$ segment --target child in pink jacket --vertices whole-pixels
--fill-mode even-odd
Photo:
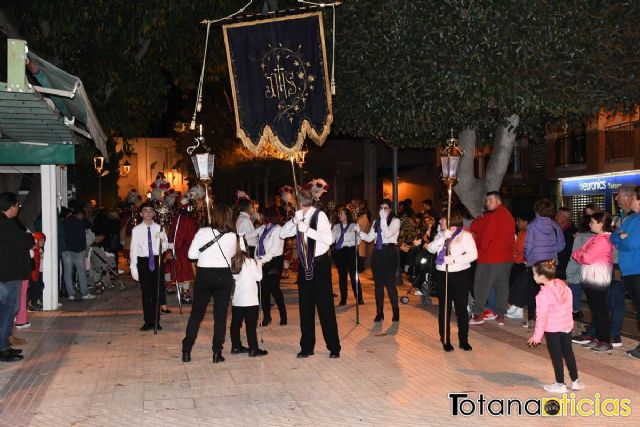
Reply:
[[[564,368],[563,359],[567,366],[572,381],[571,386],[572,390],[581,390],[586,387],[578,380],[578,372],[575,357],[572,350],[571,331],[573,327],[572,305],[573,300],[571,291],[564,281],[555,278],[556,270],[556,260],[547,260],[536,263],[532,268],[534,281],[542,286],[536,298],[536,322],[533,336],[529,339],[528,344],[535,347],[541,343],[544,334],[554,370],[556,383],[543,386],[547,392],[558,393],[567,393],[567,388],[564,382]]]

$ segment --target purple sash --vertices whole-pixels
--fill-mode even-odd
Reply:
[[[298,229],[297,234],[297,248],[298,256],[301,262],[304,272],[305,280],[312,280],[314,272],[315,245],[316,243],[314,239],[308,237],[306,247],[306,255],[303,249],[304,241],[304,235]],[[309,222],[309,228],[316,229],[317,227],[318,217],[320,210],[316,209]]]
[[[462,227],[457,227],[453,234],[452,234],[451,238],[445,240],[445,244],[442,249],[438,254],[436,258],[436,265],[440,265],[444,264],[444,259],[446,255],[449,244],[462,230]]]

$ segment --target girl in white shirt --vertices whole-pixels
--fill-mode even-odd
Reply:
[[[281,226],[279,225],[281,218],[279,211],[274,207],[270,207],[264,210],[264,220],[265,224],[260,226],[257,230],[258,236],[258,242],[255,253],[255,258],[262,266],[263,279],[261,283],[262,291],[262,306],[263,318],[262,323],[264,327],[268,325],[272,322],[271,313],[271,296],[274,299],[278,308],[280,319],[280,325],[287,325],[287,313],[283,293],[280,287],[280,280],[283,268],[283,262],[284,240],[280,238],[280,234]]]
[[[339,222],[333,226],[332,231],[334,245],[333,256],[334,261],[338,270],[340,294],[340,306],[346,305],[348,292],[347,291],[348,274],[350,277],[354,296],[357,300],[358,304],[363,304],[362,293],[362,288],[356,288],[356,269],[355,232],[356,228],[351,211],[344,206],[342,206],[337,209]]]
[[[233,221],[233,211],[229,206],[218,205],[213,209],[211,226],[199,229],[194,238],[188,251],[188,259],[197,260],[197,270],[193,293],[192,309],[186,329],[185,337],[182,342],[182,362],[191,362],[191,350],[195,342],[200,325],[205,315],[207,307],[213,296],[214,319],[213,354],[213,363],[219,363],[225,360],[221,353],[226,333],[227,313],[234,281],[231,270],[231,259],[240,252],[239,238],[235,231],[235,225]]]
[[[380,205],[379,218],[373,225],[368,233],[361,232],[360,237],[366,242],[375,242],[375,248],[373,252],[371,264],[375,286],[376,316],[373,322],[381,322],[384,318],[383,308],[384,302],[384,290],[386,286],[393,313],[392,322],[399,322],[398,294],[396,284],[399,261],[397,246],[398,237],[401,225],[401,221],[396,217],[391,208],[392,204],[391,200],[385,198]]]
[[[449,230],[446,226],[446,216],[440,219],[439,232],[428,246],[428,251],[437,255],[436,262],[436,281],[440,298],[439,309],[439,328],[440,340],[446,352],[453,351],[453,347],[450,343],[450,326],[447,324],[446,337],[444,331],[444,309],[447,308],[447,323],[450,323],[452,302],[455,306],[458,329],[458,336],[460,348],[466,351],[473,350],[468,341],[469,318],[467,308],[469,294],[473,278],[471,263],[477,259],[477,250],[473,236],[467,231],[463,229],[463,216],[461,210],[454,205],[451,210],[451,218]],[[448,273],[447,300],[445,304],[445,272],[448,266]]]
[[[248,353],[249,357],[265,356],[268,352],[258,347],[257,334],[257,327],[259,312],[258,283],[263,277],[261,265],[251,258],[246,252],[242,251],[233,258],[232,262],[234,271],[240,270],[238,274],[234,274],[235,284],[235,289],[232,301],[232,315],[230,329],[230,334],[232,345],[231,354]],[[241,342],[240,331],[243,320],[245,321],[247,338],[249,348],[244,347]]]

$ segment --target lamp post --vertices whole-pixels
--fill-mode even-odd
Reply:
[[[451,215],[452,191],[458,180],[458,167],[461,159],[464,155],[464,151],[459,145],[459,141],[453,137],[453,129],[451,129],[451,138],[448,139],[441,156],[442,180],[447,187],[447,214],[446,229],[450,229]],[[449,326],[448,312],[449,307],[448,296],[448,272],[449,274],[448,264],[445,264],[445,277],[444,316],[444,336],[445,344],[450,346],[448,330]],[[446,243],[447,251],[447,255],[450,255],[450,245]]]
[[[203,183],[205,187],[205,200],[207,212],[208,224],[211,225],[210,201],[208,189],[213,177],[215,156],[209,153],[210,149],[204,142],[204,138],[202,134],[203,129],[201,124],[199,127],[199,136],[194,139],[196,143],[194,146],[187,148],[187,152],[191,157],[197,176]],[[194,154],[195,150],[200,146],[207,150],[204,153]]]
[[[126,161],[123,164],[123,172],[121,175],[121,177],[127,177],[131,170],[131,164],[128,160],[124,160]]]
[[[104,169],[104,162],[105,158],[102,156],[97,156],[93,158],[94,168],[96,170],[98,177],[98,208],[102,207],[101,200],[101,178],[107,175],[108,171]]]

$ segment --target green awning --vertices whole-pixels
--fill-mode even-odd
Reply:
[[[9,165],[34,165],[49,164],[53,165],[70,164],[75,164],[75,146],[70,144],[66,145],[60,144],[55,144],[49,145],[45,144],[41,145],[5,142],[7,143],[0,143],[0,164]]]

